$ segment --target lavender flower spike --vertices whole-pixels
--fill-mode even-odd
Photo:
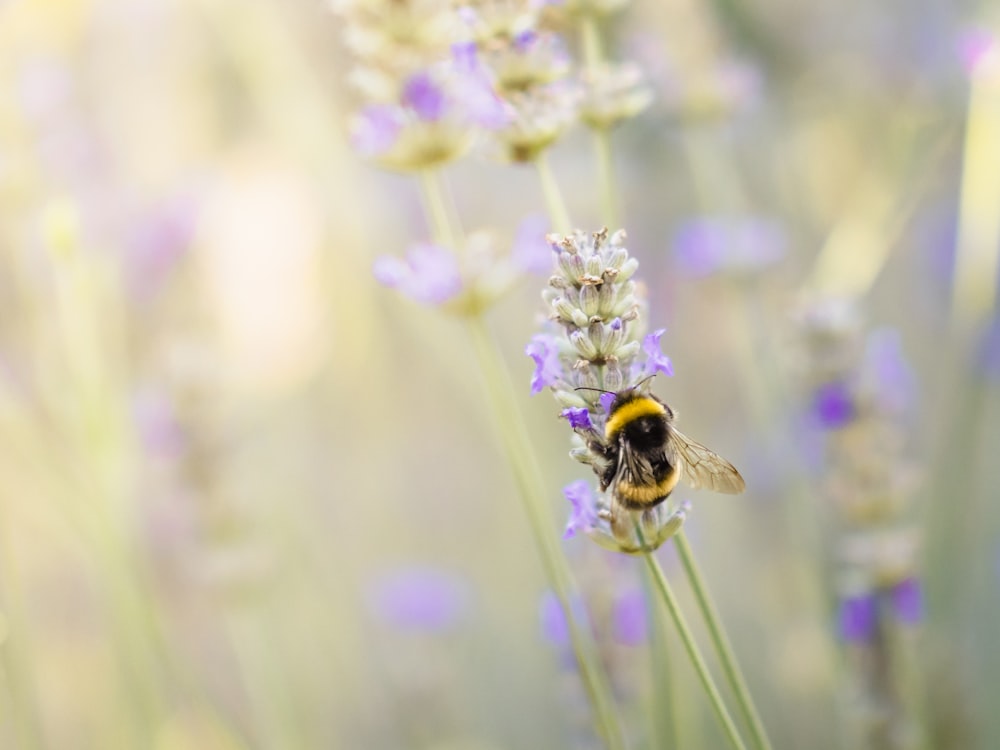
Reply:
[[[608,461],[603,443],[606,422],[615,393],[639,386],[643,378],[658,373],[672,374],[672,364],[659,348],[664,329],[646,336],[641,318],[644,302],[632,277],[639,266],[626,249],[624,230],[611,234],[605,229],[588,235],[578,231],[566,236],[550,235],[547,239],[555,254],[555,272],[543,294],[550,320],[545,333],[534,337],[526,352],[537,362],[531,385],[533,394],[548,386],[563,409],[562,413],[574,431],[572,457],[591,466],[605,486]],[[624,510],[620,504],[612,505],[610,495],[596,495],[587,482],[577,482],[566,488],[566,497],[574,504],[565,536],[582,532],[606,549],[634,554],[655,549],[680,528],[690,507],[685,503],[674,507],[668,500],[645,510]]]

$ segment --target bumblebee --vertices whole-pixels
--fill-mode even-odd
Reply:
[[[610,490],[610,509],[606,514],[616,537],[623,538],[631,534],[629,511],[640,512],[643,519],[669,496],[680,480],[694,489],[705,488],[728,494],[737,494],[745,491],[745,483],[739,472],[731,463],[699,443],[690,439],[674,427],[675,414],[668,405],[653,395],[639,392],[634,388],[616,393],[608,413],[603,442],[591,441],[588,447],[604,459],[603,466],[597,469],[602,492]]]

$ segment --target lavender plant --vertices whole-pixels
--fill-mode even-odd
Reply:
[[[664,329],[643,336],[643,302],[633,277],[639,265],[624,246],[625,231],[610,234],[604,229],[589,236],[579,231],[567,236],[550,235],[549,240],[556,254],[556,270],[542,296],[550,309],[549,331],[535,336],[525,350],[537,364],[531,385],[533,394],[550,387],[574,433],[571,457],[592,467],[599,478],[607,475],[608,456],[604,443],[604,430],[620,392],[637,389],[658,373],[673,375],[672,364],[659,348]],[[567,537],[582,532],[603,547],[628,554],[644,554],[655,586],[669,611],[721,725],[734,748],[745,746],[724,704],[663,573],[651,552],[679,532],[691,505],[685,502],[674,504],[669,497],[651,508],[636,510],[623,507],[606,494],[598,494],[583,480],[568,485],[564,491],[573,508],[566,530]],[[759,749],[770,745],[730,646],[686,542],[681,538],[678,548],[728,678]],[[553,333],[561,327],[563,336]]]
[[[860,312],[850,300],[811,305],[801,316],[811,426],[820,436],[825,468],[822,480],[833,530],[832,540],[838,603],[837,623],[847,666],[847,705],[855,746],[875,748],[908,748],[920,745],[920,725],[913,706],[915,685],[908,664],[914,626],[922,621],[923,601],[917,563],[921,538],[915,523],[913,495],[920,477],[907,454],[907,427],[914,397],[914,378],[903,357],[898,336],[890,329],[865,333]]]

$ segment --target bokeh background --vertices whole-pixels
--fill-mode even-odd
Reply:
[[[430,236],[414,179],[377,170],[352,151],[345,124],[354,108],[343,19],[318,0],[5,0],[0,6],[0,746],[7,748],[427,748],[457,750],[596,746],[586,704],[460,322],[376,284],[371,264]],[[829,488],[846,470],[825,447],[838,406],[816,401],[815,319],[856,345],[873,330],[899,344],[908,386],[890,446],[863,444],[863,458],[906,477],[890,526],[906,539],[906,578],[922,595],[892,628],[893,680],[902,729],[876,747],[993,748],[1000,744],[1000,597],[996,300],[1000,174],[1000,84],[988,3],[636,0],[604,29],[609,50],[642,66],[656,97],[651,108],[613,133],[618,193],[631,248],[677,374],[654,389],[680,411],[683,428],[739,465],[749,489],[738,499],[693,492],[689,534],[777,748],[862,748],[854,729],[884,708],[863,675],[886,671],[844,620],[844,521]],[[640,563],[577,538],[561,541],[581,589],[633,746],[656,748],[669,702],[679,747],[718,748],[723,740],[676,642],[670,677],[653,673]],[[568,508],[560,487],[588,472],[567,457],[569,433],[549,395],[530,396],[526,343],[539,325],[544,277],[524,277],[489,313],[548,485],[552,536],[561,536]],[[445,170],[462,221],[511,244],[523,219],[546,212],[535,171],[473,154]],[[590,134],[577,127],[553,148],[550,159],[576,225],[600,227],[599,193]],[[658,553],[694,621],[692,602],[669,544]]]

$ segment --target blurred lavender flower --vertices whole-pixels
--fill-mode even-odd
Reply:
[[[854,402],[851,392],[845,383],[839,381],[835,381],[817,386],[813,395],[812,412],[821,427],[828,429],[837,429],[843,427],[852,421],[856,414]]]
[[[838,618],[840,634],[844,641],[849,643],[866,642],[870,641],[875,632],[877,612],[877,601],[873,593],[845,597],[841,602]]]
[[[613,610],[613,636],[618,643],[629,646],[640,646],[646,641],[648,617],[645,595],[640,588],[632,588],[618,595],[614,601]]]
[[[439,246],[431,244],[418,244],[410,248],[405,261],[394,257],[382,256],[376,260],[373,270],[376,279],[385,286],[395,288],[416,301],[431,305],[439,305],[457,296],[462,291],[462,283],[457,260],[453,253]]]
[[[443,569],[412,567],[393,571],[371,581],[366,591],[366,599],[370,612],[382,622],[395,629],[407,631],[433,632],[447,630],[458,624],[467,613],[471,602],[470,590],[466,581],[457,574]]]
[[[588,68],[581,73],[582,99],[580,106],[580,120],[592,129],[609,130],[641,113],[653,102],[652,90],[646,83],[640,67],[632,63],[606,63],[599,66]]]
[[[519,228],[518,236],[508,252],[503,252],[496,236],[486,231],[473,232],[467,235],[460,254],[434,243],[418,243],[410,247],[404,259],[384,255],[376,259],[372,270],[376,279],[385,286],[396,289],[412,299],[424,304],[442,307],[446,311],[462,315],[475,314],[487,308],[514,286],[524,273],[536,273],[540,265],[539,254],[551,261],[551,250],[537,241],[530,241],[528,233],[532,230],[531,221]]]
[[[159,458],[174,459],[182,455],[187,443],[186,437],[172,401],[166,391],[150,386],[138,390],[133,397],[132,409],[134,423],[143,448],[152,456]]]
[[[514,264],[525,272],[536,276],[547,276],[551,273],[553,253],[552,249],[545,240],[545,235],[549,225],[549,220],[546,216],[539,214],[533,214],[522,220],[518,227],[511,252],[511,258]]]
[[[147,301],[154,297],[187,254],[194,240],[197,218],[197,208],[195,203],[188,195],[164,201],[136,220],[126,244],[125,271],[128,290],[136,300]]]
[[[720,273],[746,274],[767,268],[782,259],[786,252],[786,237],[780,225],[773,221],[754,217],[726,217],[717,216],[697,218],[683,223],[675,233],[673,242],[674,252],[679,268],[688,275],[699,277]]]
[[[562,538],[571,538],[579,532],[588,533],[594,528],[598,520],[597,503],[593,488],[586,480],[578,480],[565,487],[563,491],[566,498],[572,505],[572,511]]]
[[[351,122],[352,143],[359,154],[373,159],[383,166],[402,171],[417,171],[439,166],[461,156],[472,144],[475,136],[480,130],[502,127],[510,120],[509,111],[493,90],[490,79],[479,66],[460,56],[421,69],[400,80],[396,100],[373,103],[361,110]]]
[[[892,588],[890,592],[893,611],[898,621],[903,624],[910,625],[916,625],[923,621],[924,613],[924,604],[922,587],[919,580],[913,576],[905,579]]]
[[[967,73],[971,73],[976,70],[978,66],[984,63],[988,63],[991,59],[995,61],[1000,51],[996,35],[990,30],[984,27],[970,27],[959,35],[956,44],[956,51]]]
[[[542,596],[539,606],[539,621],[543,637],[550,643],[557,646],[567,646],[570,641],[568,624],[559,600],[553,592],[549,591]]]

